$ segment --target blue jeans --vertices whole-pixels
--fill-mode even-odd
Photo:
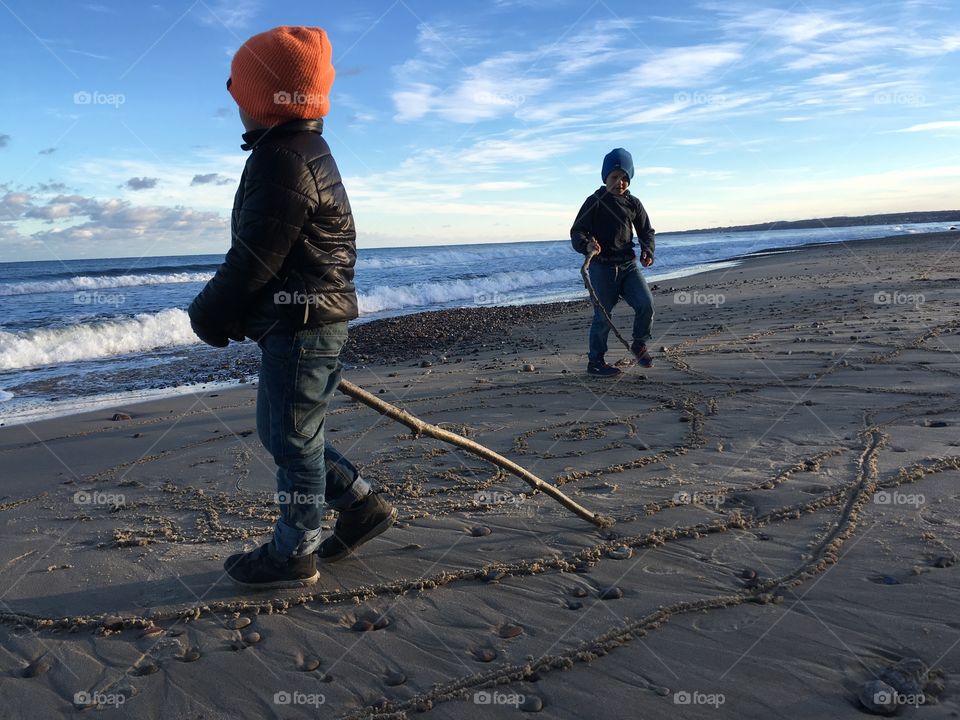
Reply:
[[[275,527],[273,542],[277,553],[285,557],[308,555],[320,544],[321,523],[327,508],[344,509],[366,496],[370,487],[351,463],[331,447],[324,444],[324,423],[328,404],[340,381],[339,355],[347,338],[347,322],[341,322],[304,330],[294,335],[268,335],[259,341],[262,354],[256,409],[258,436],[277,464],[277,500],[280,507],[280,516]]]
[[[652,336],[654,311],[652,295],[634,259],[620,264],[605,264],[593,261],[588,270],[590,279],[598,299],[609,315],[621,297],[626,301],[635,312],[633,327],[633,347],[646,344]],[[603,362],[608,346],[608,337],[611,327],[596,306],[589,336],[589,350],[588,359],[591,364]]]

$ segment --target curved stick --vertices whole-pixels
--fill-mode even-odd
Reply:
[[[443,429],[418,419],[406,411],[388,403],[346,380],[341,378],[339,388],[341,392],[377,411],[411,428],[416,436],[424,434],[461,447],[526,481],[535,489],[548,495],[581,517],[602,528],[610,527],[615,523],[612,518],[596,514],[577,503],[554,486],[545,482],[522,467],[486,447],[455,433]]]
[[[613,323],[610,316],[599,300],[588,274],[588,270],[591,260],[598,253],[588,252],[580,271],[585,285],[596,308],[600,310],[603,316],[610,326],[615,335],[629,352],[634,354],[629,344],[623,337]]]

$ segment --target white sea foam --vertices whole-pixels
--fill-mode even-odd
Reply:
[[[13,403],[14,407],[0,409],[0,426],[6,427],[48,419],[86,413],[106,408],[115,409],[128,409],[136,403],[200,393],[206,394],[212,391],[239,386],[240,380],[233,380],[225,382],[184,385],[158,389],[136,390],[108,393],[62,400],[26,400],[21,403]],[[248,383],[256,378],[247,378]]]
[[[464,301],[479,305],[512,304],[534,301],[544,286],[565,281],[576,282],[577,268],[568,267],[554,270],[516,271],[495,273],[484,277],[395,286],[376,286],[368,291],[357,293],[361,314],[422,307]]]
[[[4,390],[0,389],[0,402],[4,402],[9,400],[13,398],[14,394]]]
[[[357,270],[434,266],[456,266],[474,262],[491,263],[501,263],[508,267],[510,263],[537,256],[573,254],[567,243],[547,242],[533,242],[515,246],[479,245],[453,249],[426,247],[420,248],[415,255],[389,256],[368,254],[361,250],[357,262]]]
[[[152,350],[159,348],[195,344],[200,342],[192,331],[187,313],[183,309],[169,308],[156,313],[142,314],[122,319],[71,325],[59,328],[44,328],[19,332],[0,332],[0,370],[6,370],[51,365],[75,361],[108,357]]]
[[[10,283],[0,283],[0,296],[11,296],[84,290],[96,290],[113,288],[182,283],[205,282],[212,277],[212,273],[184,272],[177,273],[109,276],[105,275],[95,276],[79,276],[54,280]]]

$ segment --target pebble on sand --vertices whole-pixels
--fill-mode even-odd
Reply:
[[[524,632],[522,626],[515,624],[508,623],[501,626],[498,630],[499,637],[507,639],[519,636]]]
[[[532,695],[526,695],[523,702],[520,704],[519,709],[525,712],[540,712],[543,708],[543,702],[539,697]]]
[[[132,419],[129,414],[123,413],[118,412],[113,415],[111,419],[116,422],[121,421],[127,421]]]
[[[952,567],[956,562],[956,556],[952,555],[946,555],[938,557],[934,560],[933,565],[938,568],[945,568]]]
[[[483,526],[478,526],[471,528],[470,533],[473,537],[480,537],[489,535],[493,532],[489,527]]]
[[[572,596],[580,598],[586,597],[588,595],[588,591],[584,588],[578,585],[573,587],[570,592]]]
[[[897,695],[896,690],[881,680],[871,680],[861,686],[858,697],[863,707],[873,714],[886,715],[893,715],[898,710]]]
[[[365,632],[369,631],[374,630],[374,623],[364,620],[360,619],[353,623],[351,630],[358,632]]]
[[[758,575],[757,571],[751,568],[744,568],[740,574],[740,577],[746,580],[753,580],[758,578]]]
[[[472,652],[473,657],[478,661],[486,663],[494,660],[497,656],[497,652],[491,648],[475,648]]]
[[[384,681],[387,686],[398,686],[404,684],[408,677],[403,673],[399,671],[395,671],[387,674]]]
[[[159,671],[161,667],[157,664],[152,662],[148,662],[143,664],[132,667],[128,672],[131,675],[139,677],[150,675]]]
[[[184,662],[194,662],[200,658],[201,654],[198,650],[194,649],[188,649],[184,654],[181,659]]]
[[[261,635],[257,632],[253,631],[243,636],[243,641],[248,645],[257,644],[261,639]]]
[[[386,616],[382,616],[373,622],[373,630],[379,630],[384,629],[390,625],[390,620]]]
[[[623,560],[631,558],[633,553],[632,549],[628,546],[624,546],[610,549],[607,554],[610,559]]]
[[[51,669],[51,665],[42,656],[32,662],[23,669],[21,673],[23,678],[29,678],[36,677],[45,673]]]
[[[306,672],[312,672],[318,669],[321,663],[319,658],[315,657],[306,657],[301,665],[301,669]]]
[[[571,610],[577,610],[583,608],[583,602],[579,600],[575,600],[567,599],[567,608]]]
[[[151,626],[146,628],[141,632],[140,637],[143,638],[153,638],[158,636],[164,633],[164,629],[158,626]]]
[[[623,598],[623,591],[619,587],[611,586],[600,590],[599,595],[600,599],[607,600]]]
[[[243,629],[251,624],[251,619],[246,617],[238,617],[233,620],[230,624],[230,628],[237,630]]]

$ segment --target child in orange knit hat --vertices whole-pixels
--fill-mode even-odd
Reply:
[[[231,222],[232,244],[221,267],[189,307],[192,326],[201,340],[216,347],[226,347],[231,339],[255,338],[262,351],[256,411],[258,436],[277,464],[277,501],[281,509],[271,541],[250,552],[231,555],[223,565],[232,579],[240,585],[258,588],[300,587],[318,580],[317,562],[334,562],[387,529],[396,520],[397,511],[369,486],[349,461],[325,442],[325,413],[340,378],[339,356],[347,337],[347,323],[358,316],[354,277],[356,232],[350,204],[337,167],[321,131],[335,74],[330,43],[323,29],[311,27],[279,27],[251,37],[234,55],[227,87],[238,104],[245,129],[243,150],[251,150],[235,199]],[[334,534],[321,542],[321,523],[327,507],[339,512]]]

